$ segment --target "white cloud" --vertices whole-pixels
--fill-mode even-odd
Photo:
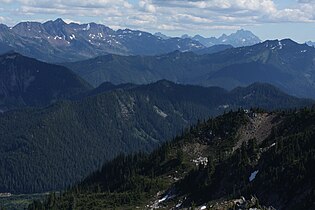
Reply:
[[[315,3],[315,0],[298,0],[299,3]]]
[[[0,0],[0,3],[6,3],[7,4],[12,2],[14,0]]]
[[[154,0],[155,3],[162,6],[182,7],[191,8],[196,7],[194,8],[213,10],[232,10],[230,11],[237,10],[246,10],[255,11],[274,12],[276,9],[275,3],[271,0],[210,0],[212,1],[206,0],[167,0],[169,1],[161,0]]]
[[[215,15],[226,16],[227,21],[228,20],[234,19],[236,23],[238,19],[242,22],[245,19],[241,18],[245,16],[248,18],[246,19],[254,20],[259,23],[280,21],[287,22],[306,22],[313,21],[313,14],[315,13],[314,4],[315,0],[299,0],[304,5],[298,5],[294,8],[277,9],[276,3],[272,0],[204,0],[167,0],[169,1],[161,0],[154,0],[155,4],[165,8],[170,8],[168,7],[176,8],[176,10],[186,10],[189,8],[189,14],[201,12],[206,13],[210,16],[211,15]]]
[[[139,3],[140,8],[141,8],[145,11],[147,12],[154,13],[156,12],[156,8],[152,3],[150,0],[140,0]]]
[[[53,0],[55,1],[47,0],[17,0],[17,2],[19,2],[24,5],[36,7],[47,8],[67,8],[71,7],[76,8],[82,7],[83,8],[91,8],[110,7],[116,5],[122,6],[125,7],[129,7],[131,6],[127,1],[123,0],[91,0],[87,1],[79,0],[66,0],[68,1],[60,0]]]
[[[190,31],[204,29],[202,30],[225,29],[238,29],[243,27],[266,23],[287,22],[314,22],[315,18],[315,0],[298,0],[296,4],[290,7],[284,8],[278,8],[275,0],[138,0],[138,4],[132,4],[127,0],[91,0],[87,1],[79,0],[53,0],[0,0],[0,3],[19,3],[19,7],[11,11],[12,17],[23,19],[26,17],[32,17],[32,19],[45,19],[47,15],[55,17],[62,17],[68,20],[65,22],[84,22],[85,19],[91,19],[117,29],[126,27],[154,31],[160,30],[169,31]],[[2,19],[1,21],[7,21]]]
[[[210,18],[206,18],[195,16],[188,14],[179,14],[174,16],[175,20],[179,22],[181,21],[188,22],[199,23],[204,24],[202,23],[209,24],[213,22]]]

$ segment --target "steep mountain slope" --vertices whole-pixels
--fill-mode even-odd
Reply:
[[[219,55],[229,60],[232,64],[215,73],[209,73],[208,80],[205,84],[216,85],[218,79],[221,87],[229,88],[224,85],[234,84],[239,85],[236,83],[247,85],[254,81],[269,82],[285,91],[294,95],[309,97],[315,97],[313,93],[314,87],[314,75],[315,65],[314,61],[315,55],[315,49],[304,44],[298,44],[291,40],[287,39],[279,41],[277,40],[271,41],[267,41],[263,43],[245,48],[233,49],[229,52],[224,51]],[[251,73],[251,69],[255,69],[255,74]],[[228,82],[222,83],[222,81],[230,81]],[[260,78],[256,77],[260,74]]]
[[[54,21],[49,21],[42,24],[37,22],[22,22],[11,28],[4,25],[0,25],[0,52],[6,51],[8,47],[24,55],[42,60],[56,63],[59,62],[73,61],[86,59],[110,53],[117,54],[131,55],[132,54],[149,55],[167,53],[175,50],[186,51],[204,48],[199,42],[189,39],[172,38],[165,40],[146,32],[128,29],[115,31],[110,28],[100,24],[92,23],[87,24],[65,23],[61,18]]]
[[[2,43],[0,43],[0,55],[14,51],[13,50],[13,49],[7,45]]]
[[[178,51],[165,55],[157,56],[128,56],[110,55],[102,56],[89,60],[63,64],[64,65],[72,70],[91,84],[96,87],[104,82],[108,81],[115,84],[127,83],[144,84],[154,82],[163,79],[174,81],[182,82],[184,78],[193,79],[192,70],[198,68],[198,62],[200,66],[205,66],[200,62],[202,58],[190,52],[184,53],[183,54]],[[200,73],[196,69],[193,75],[198,76]],[[190,72],[186,69],[189,68]]]
[[[185,209],[189,208],[226,210],[231,209],[269,209],[273,207],[280,210],[285,209],[293,210],[300,209],[310,210],[315,208],[315,191],[314,166],[315,156],[314,131],[315,109],[304,109],[299,111],[266,113],[258,110],[231,112],[198,124],[181,136],[163,146],[149,155],[140,154],[132,156],[121,156],[103,166],[102,169],[89,176],[85,180],[57,198],[52,195],[43,203],[35,202],[28,209],[39,209],[68,208],[85,209],[89,208],[100,209],[157,209]]]
[[[211,54],[216,53],[229,49],[233,48],[233,46],[232,45],[228,45],[221,44],[217,45],[213,45],[213,46],[193,51],[194,53],[200,55],[207,54]]]
[[[65,99],[75,95],[89,91],[91,89],[90,85],[76,75],[68,69],[64,67],[41,62],[34,59],[28,58],[16,53],[8,53],[0,56],[0,112],[12,109],[28,106],[46,106],[54,102],[59,99]]]
[[[315,98],[315,48],[286,39],[281,41],[277,40],[263,42],[256,45],[245,47],[227,49],[217,53],[202,55],[197,55],[190,52],[182,53],[178,51],[164,55],[154,56],[127,56],[109,55],[79,62],[64,64],[85,79],[95,87],[106,81],[108,81],[116,84],[132,82],[137,84],[148,83],[162,79],[165,79],[180,83],[189,84],[196,84],[206,86],[218,86],[229,89],[239,86],[246,86],[255,82],[267,82],[280,88],[287,93],[301,97],[310,97]]]
[[[261,40],[255,35],[251,32],[246,30],[241,29],[236,32],[229,35],[224,34],[218,38],[214,37],[206,38],[199,35],[197,35],[192,38],[207,47],[210,47],[214,45],[219,45],[223,44],[227,45],[231,45],[234,47],[238,47],[249,46],[254,45],[261,42]]]
[[[247,63],[235,64],[225,67],[221,69],[215,73],[210,75],[207,83],[212,85],[223,86],[227,89],[231,89],[237,86],[247,85],[252,83],[253,81],[257,81],[267,83],[274,84],[283,89],[285,89],[285,86],[295,79],[294,77],[284,72],[280,69],[270,64],[266,64],[254,62]],[[225,81],[224,86],[221,82]]]
[[[240,88],[230,92],[220,88],[209,88],[179,85],[163,80],[154,84],[133,87],[129,85],[116,87],[104,85],[105,92],[98,91],[81,100],[59,102],[49,107],[42,109],[27,109],[0,114],[0,192],[22,193],[39,192],[62,189],[80,180],[91,172],[98,169],[104,161],[112,159],[121,153],[130,153],[138,151],[148,152],[155,148],[163,142],[170,139],[181,132],[185,128],[198,120],[222,113],[226,110],[237,109],[241,106],[245,108],[252,106],[259,106],[268,109],[291,108],[312,105],[312,100],[298,99],[287,95],[268,85],[256,84],[246,88]]]

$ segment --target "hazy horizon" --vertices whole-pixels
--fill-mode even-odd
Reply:
[[[211,1],[197,0],[171,0],[167,1],[161,0],[92,0],[88,2],[79,0],[62,1],[58,0],[53,2],[46,0],[0,0],[0,23],[12,26],[19,22],[28,21],[34,21],[43,22],[56,19],[61,18],[68,22],[86,23],[91,22],[100,23],[115,29],[121,28],[122,29],[127,28],[147,31],[152,33],[159,32],[171,36],[179,36],[183,34],[187,34],[191,36],[198,34],[206,37],[215,36],[219,36],[224,33],[229,34],[240,29],[250,30],[263,40],[267,40],[289,38],[301,43],[308,41],[315,41],[315,36],[313,30],[315,26],[315,0],[259,0],[255,1],[251,0],[215,0]]]

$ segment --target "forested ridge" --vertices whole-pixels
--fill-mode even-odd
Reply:
[[[231,92],[218,88],[206,88],[202,87],[176,84],[164,80],[150,85],[113,87],[109,90],[99,90],[90,95],[74,101],[60,101],[48,107],[39,109],[31,108],[7,112],[0,115],[0,191],[15,193],[33,193],[64,189],[79,181],[92,172],[100,168],[104,162],[114,158],[121,153],[128,154],[140,151],[150,152],[162,143],[171,139],[190,125],[200,120],[223,113],[225,111],[232,109],[256,107],[260,105],[266,109],[273,110],[281,108],[288,108],[308,106],[312,104],[313,100],[300,99],[287,95],[272,86],[261,84],[255,84],[246,88],[237,89]]]
[[[306,108],[301,110],[269,112],[258,110],[230,112],[216,118],[211,118],[206,121],[197,123],[183,134],[164,144],[149,155],[141,153],[136,155],[120,156],[104,165],[102,169],[92,174],[79,184],[72,187],[60,195],[51,194],[44,202],[35,201],[28,209],[136,209],[134,208],[149,209],[157,206],[162,209],[177,209],[191,207],[206,206],[215,209],[235,209],[241,206],[245,209],[253,208],[264,209],[271,207],[278,209],[315,209],[315,181],[314,177],[315,145],[314,141],[315,119],[315,108]],[[268,136],[261,141],[260,132],[268,126]],[[247,138],[248,132],[252,132],[257,138]],[[206,164],[197,160],[207,159]],[[246,199],[239,199],[242,195]]]
[[[44,107],[56,102],[57,101],[63,99],[69,99],[76,95],[80,95],[93,89],[90,85],[70,70],[64,67],[39,61],[32,58],[26,57],[14,52],[10,52],[0,56],[0,112],[27,107]]]
[[[311,72],[315,70],[315,65],[313,61],[315,56],[315,49],[305,44],[299,44],[289,39],[282,40],[269,40],[250,46],[227,49],[216,53],[198,55],[192,52],[185,52],[175,51],[167,54],[150,56],[125,56],[109,54],[87,60],[62,64],[96,87],[106,81],[116,84],[127,83],[146,84],[165,79],[183,84],[193,84],[205,86],[218,86],[229,90],[241,86],[247,86],[256,82],[272,84],[289,94],[302,97],[314,98],[314,79]]]

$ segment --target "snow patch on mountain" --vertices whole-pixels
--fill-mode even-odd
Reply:
[[[281,42],[281,41],[278,42],[279,48],[280,49],[284,48],[283,47],[282,43]]]
[[[86,24],[88,25],[84,28],[83,27],[83,31],[87,31],[90,30],[91,27],[90,24]]]
[[[76,39],[76,36],[73,34],[70,35],[70,40]]]
[[[251,174],[249,178],[249,181],[252,182],[256,177],[259,171],[260,170],[257,170],[252,173]]]
[[[166,118],[168,115],[159,108],[157,106],[153,106],[153,107],[157,114],[164,118]]]

